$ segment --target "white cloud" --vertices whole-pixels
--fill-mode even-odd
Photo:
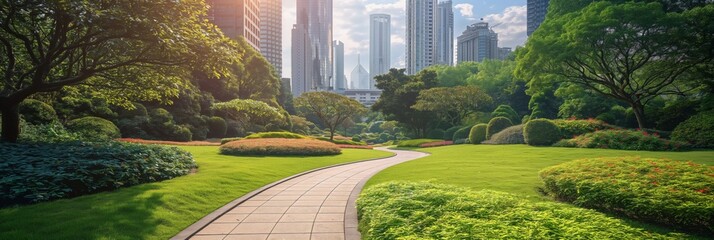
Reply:
[[[528,36],[526,35],[527,29],[527,6],[512,6],[505,9],[504,12],[497,14],[491,14],[484,17],[484,21],[489,22],[491,26],[498,24],[498,26],[494,27],[494,31],[499,34],[499,46],[506,47],[514,47],[523,44]]]
[[[462,17],[473,17],[474,15],[473,10],[474,6],[471,4],[465,3],[461,3],[463,4],[457,4],[453,7],[456,9],[458,9]]]

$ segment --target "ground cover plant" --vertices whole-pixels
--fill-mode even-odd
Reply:
[[[576,119],[557,119],[552,121],[559,129],[563,139],[568,139],[573,138],[577,136],[601,130],[616,129],[619,127],[608,124],[600,120],[592,119],[584,119],[580,120]]]
[[[227,155],[248,156],[313,156],[336,155],[341,153],[341,149],[336,144],[329,142],[312,139],[296,139],[274,138],[262,138],[260,139],[245,139],[231,142],[221,145],[220,150],[221,154]]]
[[[165,180],[188,174],[193,169],[197,167],[191,155],[187,152],[174,148],[159,146],[153,146],[114,142],[102,143],[75,143],[41,144],[0,144],[0,155],[3,159],[0,163],[0,189],[3,193],[0,197],[0,207],[9,205],[34,203],[62,198],[68,198],[145,183]]]
[[[663,159],[631,157],[621,158],[594,158],[577,160],[550,167],[540,171],[540,177],[544,180],[546,190],[558,199],[574,203],[576,205],[625,215],[632,218],[689,230],[714,234],[714,174],[714,167],[688,162]]]
[[[357,201],[357,206],[363,239],[549,239],[665,239],[682,236],[672,234],[668,236],[649,232],[630,226],[623,221],[598,212],[553,202],[532,202],[511,194],[487,190],[475,191],[451,185],[424,183],[391,182],[371,187],[365,190]]]
[[[413,139],[411,140],[406,140],[402,141],[397,144],[397,147],[410,148],[416,148],[421,146],[422,144],[439,142],[443,142],[443,140],[439,139]]]
[[[554,145],[556,146],[563,147],[594,148],[603,148],[610,149],[631,150],[658,151],[677,151],[689,149],[688,143],[663,139],[656,134],[651,134],[645,131],[627,130],[604,130],[578,136],[572,139],[562,140]]]
[[[12,221],[0,221],[0,239],[115,239],[122,240],[145,239],[168,239],[214,210],[243,195],[267,184],[303,171],[336,164],[392,156],[389,152],[354,149],[344,149],[342,155],[318,157],[243,157],[220,155],[216,146],[180,147],[191,153],[200,167],[197,173],[165,181],[134,186],[113,191],[25,206],[0,209],[0,219],[12,219]]]

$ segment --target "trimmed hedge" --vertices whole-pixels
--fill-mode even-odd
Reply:
[[[255,133],[245,137],[245,139],[250,139],[271,138],[276,138],[295,139],[302,139],[306,138],[305,136],[298,134],[287,132],[262,132],[260,133]]]
[[[545,189],[559,199],[570,202],[576,205],[624,215],[633,218],[654,223],[667,225],[692,231],[714,234],[714,174],[714,167],[687,162],[670,160],[633,157],[601,158],[576,160],[544,169],[539,173],[545,184]]]
[[[297,139],[275,138],[260,138],[256,139],[245,139],[231,142],[224,144],[220,147],[220,153],[225,155],[248,156],[313,156],[336,155],[341,154],[341,148],[333,143],[312,139]]]
[[[26,99],[19,104],[19,112],[24,119],[26,121],[31,124],[36,125],[48,124],[58,120],[57,112],[49,105],[41,101],[36,100],[32,99]]]
[[[357,201],[357,209],[360,221],[359,226],[363,239],[369,240],[424,239],[665,239],[683,236],[679,235],[665,235],[649,232],[630,226],[626,222],[592,210],[573,207],[566,204],[551,202],[531,202],[515,195],[487,190],[477,191],[455,186],[429,183],[406,183],[392,182],[373,186],[365,190]]]
[[[552,121],[560,130],[562,138],[567,139],[573,138],[577,136],[601,130],[615,129],[619,128],[608,124],[600,120],[590,119],[584,120],[562,119],[552,120]]]
[[[90,116],[76,119],[69,121],[66,125],[67,129],[73,132],[78,134],[79,138],[85,141],[108,141],[122,137],[119,128],[115,124],[108,120],[102,118]]]
[[[419,147],[423,144],[430,143],[443,142],[443,140],[439,139],[411,139],[413,140],[408,140],[402,141],[397,144],[397,147],[410,147],[414,148]]]
[[[522,121],[522,119],[519,115],[511,106],[507,105],[499,105],[491,114],[492,119],[493,118],[498,117],[505,117],[512,121],[514,124]]]
[[[491,139],[484,142],[484,143],[489,144],[525,144],[524,135],[523,133],[524,129],[524,125],[522,124],[507,128],[493,135]]]
[[[524,131],[524,139],[527,144],[533,146],[548,146],[552,145],[557,142],[561,139],[561,134],[559,129],[552,121],[545,119],[536,119],[532,120],[525,124]]]
[[[686,142],[690,143],[693,147],[700,148],[714,148],[714,112],[705,112],[696,115],[678,125],[672,133],[672,140]]]
[[[475,144],[479,144],[484,141],[486,140],[487,126],[489,125],[485,124],[477,124],[471,128],[469,136],[470,143]]]
[[[486,139],[490,139],[493,135],[511,126],[513,126],[513,123],[508,118],[502,117],[497,117],[490,120],[487,127],[487,132]]]
[[[466,126],[456,131],[453,136],[452,140],[455,141],[469,138],[470,131],[473,126]]]
[[[35,203],[57,199],[74,197],[91,193],[112,190],[123,187],[169,179],[188,174],[192,169],[197,167],[190,153],[176,148],[162,146],[133,144],[116,142],[84,143],[76,142],[72,143],[44,144],[0,144],[0,156],[4,157],[0,164],[0,197],[0,206]]]
[[[672,151],[687,150],[689,147],[687,143],[667,140],[661,138],[657,135],[648,133],[643,131],[625,130],[606,130],[604,131],[599,131],[579,136],[573,139],[562,140],[554,145],[558,147],[598,148],[610,149],[631,150],[654,151]]]

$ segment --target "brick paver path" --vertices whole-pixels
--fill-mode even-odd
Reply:
[[[325,239],[330,240],[351,239],[355,238],[357,223],[353,202],[365,181],[373,175],[386,168],[403,162],[427,156],[427,154],[418,152],[387,150],[398,154],[393,157],[379,160],[369,161],[329,168],[304,175],[275,186],[253,197],[227,212],[206,226],[191,238],[197,240],[218,239],[222,240],[255,239],[288,239],[292,240],[311,239]]]

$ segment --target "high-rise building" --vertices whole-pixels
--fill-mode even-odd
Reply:
[[[512,52],[512,48],[508,47],[499,47],[498,49],[499,55],[498,53],[499,57],[497,57],[501,60],[505,60],[510,56]]]
[[[207,0],[207,4],[210,6],[208,14],[208,18],[217,26],[218,26],[227,37],[235,39],[239,37],[244,37],[249,44],[257,50],[260,50],[260,10],[258,0]]]
[[[369,89],[376,89],[374,77],[389,72],[391,64],[391,16],[387,14],[371,14],[370,19],[370,78]]]
[[[436,36],[435,25],[435,9],[437,5],[437,0],[406,0],[407,25],[406,32],[406,64],[407,74],[415,74],[424,68],[433,65],[435,61],[435,40]]]
[[[435,43],[435,64],[453,66],[454,56],[454,18],[453,5],[451,0],[443,1],[438,3],[436,14],[435,29],[436,34]]]
[[[540,25],[545,19],[547,13],[547,9],[549,4],[549,0],[527,0],[527,35],[530,36]]]
[[[369,73],[361,64],[361,62],[358,55],[358,64],[353,70],[351,73],[350,84],[350,89],[370,89],[370,77]]]
[[[346,90],[348,88],[344,68],[344,45],[341,41],[335,40],[333,45],[334,51],[334,60],[335,90],[340,91]]]
[[[273,65],[279,77],[282,77],[282,0],[260,0],[260,51],[267,60],[267,61]]]
[[[331,90],[333,78],[333,42],[332,38],[333,34],[332,29],[333,21],[332,6],[333,0],[296,0],[297,21],[292,30],[292,71],[293,93],[296,97],[301,95],[303,92],[312,91]]]
[[[484,22],[479,22],[468,27],[458,39],[458,53],[457,55],[459,64],[462,62],[473,61],[479,62],[485,59],[499,59],[498,39],[498,35],[490,29],[488,23]]]

